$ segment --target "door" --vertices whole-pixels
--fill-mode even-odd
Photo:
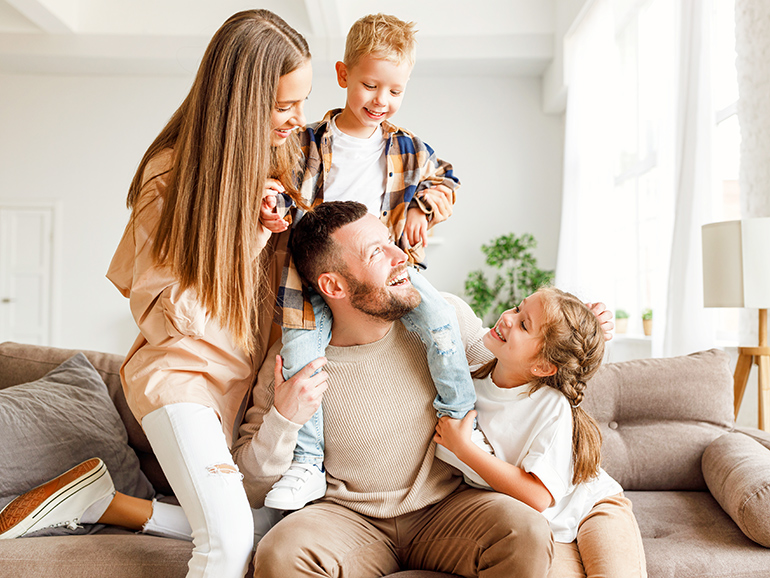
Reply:
[[[53,241],[54,205],[36,205],[32,206],[0,204],[0,342],[7,341],[44,345],[51,345],[51,307],[53,272]]]

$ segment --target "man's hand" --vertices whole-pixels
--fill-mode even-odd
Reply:
[[[277,203],[276,196],[279,193],[284,193],[285,189],[281,183],[275,179],[267,179],[260,209],[260,222],[265,228],[273,233],[280,233],[288,229],[289,225],[277,212],[276,207]]]
[[[448,219],[453,213],[453,191],[448,187],[444,185],[437,185],[422,192],[421,196],[432,209],[432,217],[428,229]]]
[[[601,328],[604,334],[605,341],[611,340],[613,336],[611,331],[614,329],[613,314],[612,312],[606,309],[606,304],[599,302],[597,303],[586,303],[586,305],[597,318],[599,320]]]
[[[426,214],[420,209],[415,207],[415,208],[408,209],[406,219],[404,233],[410,246],[415,246],[421,241],[423,247],[427,246],[427,238],[428,222]]]
[[[283,365],[281,355],[276,356],[275,376],[274,405],[277,411],[286,419],[298,424],[303,424],[307,422],[321,405],[323,394],[327,387],[328,374],[323,371],[315,372],[324,366],[327,360],[323,356],[308,364],[288,380],[284,381],[282,371]]]

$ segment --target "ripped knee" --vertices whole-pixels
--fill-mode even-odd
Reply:
[[[449,355],[455,353],[456,350],[454,341],[452,335],[451,325],[447,325],[434,329],[430,329],[433,341],[440,355]]]
[[[240,472],[237,466],[232,464],[223,463],[221,464],[217,464],[211,465],[206,468],[209,474],[214,475],[222,475],[229,476],[233,475],[237,477],[242,480],[243,476]]]

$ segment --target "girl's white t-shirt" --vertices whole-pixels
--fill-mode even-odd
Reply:
[[[565,396],[553,388],[542,387],[530,395],[531,387],[527,385],[509,389],[499,388],[488,378],[474,380],[477,396],[478,423],[499,458],[537,476],[552,495],[555,502],[542,513],[548,520],[556,542],[571,542],[576,539],[578,525],[600,499],[621,493],[623,488],[601,468],[597,477],[587,483],[572,485],[572,410]]]
[[[369,212],[379,218],[386,186],[386,162],[385,151],[386,143],[381,126],[377,127],[371,137],[363,139],[348,135],[339,130],[333,117],[331,124],[332,163],[325,180],[324,193],[324,201],[340,201],[353,200],[365,204]]]

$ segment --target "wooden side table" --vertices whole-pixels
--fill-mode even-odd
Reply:
[[[734,411],[737,418],[752,365],[756,364],[758,368],[758,428],[764,431],[770,431],[770,347],[768,347],[767,324],[767,309],[759,309],[759,347],[739,347],[739,355],[734,374]]]

